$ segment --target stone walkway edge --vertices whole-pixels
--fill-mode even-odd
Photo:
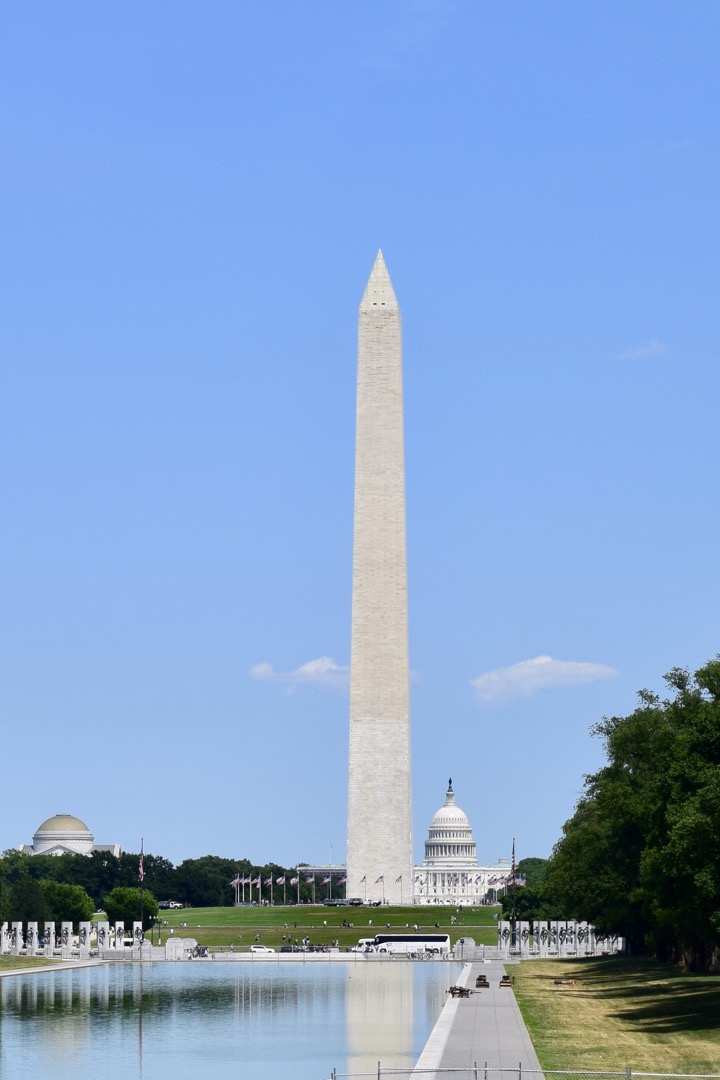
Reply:
[[[432,1080],[439,1073],[444,1076],[446,1070],[457,1070],[459,1075],[472,1075],[473,1068],[504,1069],[543,1074],[512,988],[500,987],[500,981],[507,973],[503,964],[496,960],[482,963],[466,963],[456,985],[470,988],[472,992],[468,998],[449,997],[413,1070],[413,1075],[422,1075]],[[477,975],[486,975],[490,988],[474,989]]]

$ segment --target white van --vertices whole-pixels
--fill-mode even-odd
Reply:
[[[361,938],[356,946],[353,947],[351,951],[357,953],[366,953],[371,951],[375,943],[375,938]]]

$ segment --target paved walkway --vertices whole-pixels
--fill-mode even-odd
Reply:
[[[499,983],[506,970],[501,960],[482,963],[467,963],[456,984],[474,988],[469,998],[449,998],[416,1065],[415,1070],[430,1070],[426,1075],[433,1076],[432,1070],[456,1069],[471,1070],[477,1062],[481,1077],[483,1067],[518,1070],[520,1064],[523,1072],[540,1071],[540,1066],[512,989],[499,989]],[[474,991],[477,974],[486,974],[491,988]],[[512,965],[506,971],[512,976]]]

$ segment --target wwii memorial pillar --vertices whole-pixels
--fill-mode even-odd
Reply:
[[[351,649],[347,870],[347,896],[412,903],[411,773],[410,758],[409,701],[401,323],[400,312],[383,256],[379,251],[359,311],[353,577]]]

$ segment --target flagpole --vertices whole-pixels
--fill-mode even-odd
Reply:
[[[140,911],[141,933],[142,933],[144,921],[144,838],[141,838],[141,849],[139,869],[140,885]]]
[[[512,883],[512,909],[511,921],[513,946],[517,948],[516,935],[516,886],[515,879],[516,875],[515,858],[515,839],[513,836],[511,869]]]

